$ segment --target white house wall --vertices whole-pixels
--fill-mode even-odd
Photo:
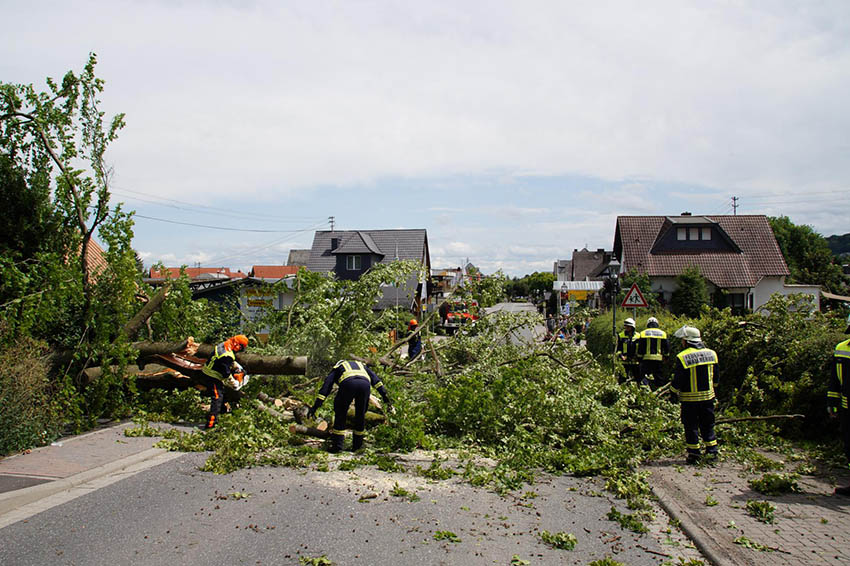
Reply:
[[[784,277],[765,277],[753,291],[753,306],[754,310],[765,304],[775,293],[785,296],[793,294],[808,294],[814,296],[814,305],[816,309],[820,309],[820,287],[816,285],[784,285]]]

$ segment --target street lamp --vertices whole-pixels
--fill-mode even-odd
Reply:
[[[606,278],[610,281],[612,312],[612,327],[613,339],[612,367],[616,376],[617,333],[616,328],[616,309],[617,295],[619,288],[619,275],[621,264],[617,261],[616,257],[612,257],[606,268]]]
[[[563,295],[568,292],[568,286],[566,282],[562,283],[558,297],[558,315],[559,317],[563,314],[562,301]]]

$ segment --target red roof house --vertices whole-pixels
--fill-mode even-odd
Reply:
[[[296,265],[289,265],[285,266],[281,265],[275,265],[271,266],[253,266],[249,274],[252,277],[262,279],[270,279],[279,280],[289,276],[297,274],[300,266]]]
[[[687,213],[679,216],[622,216],[617,219],[614,244],[614,255],[621,261],[623,273],[633,269],[648,275],[652,283],[651,291],[657,293],[662,302],[669,302],[675,287],[675,279],[686,267],[697,266],[710,285],[709,292],[719,289],[726,291],[729,305],[739,309],[755,309],[765,303],[773,293],[808,292],[818,294],[817,286],[786,286],[783,281],[790,273],[765,215],[748,215],[694,216]]]

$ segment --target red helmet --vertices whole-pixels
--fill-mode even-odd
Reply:
[[[230,340],[231,350],[238,351],[242,351],[246,349],[248,345],[248,338],[244,335],[239,334],[234,336]]]
[[[418,321],[415,319],[411,319],[409,323],[409,326],[413,327],[418,325]]]

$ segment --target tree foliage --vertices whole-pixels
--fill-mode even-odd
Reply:
[[[672,294],[671,303],[671,311],[676,314],[692,317],[698,316],[701,308],[709,303],[709,298],[706,281],[697,266],[692,266],[683,270],[675,279],[676,289]]]
[[[110,374],[83,393],[75,390],[74,378],[79,368],[92,361],[107,366],[126,364],[130,354],[119,330],[139,306],[136,296],[139,278],[135,269],[135,254],[131,248],[132,218],[119,206],[111,207],[106,150],[124,124],[121,113],[107,122],[99,107],[104,81],[95,75],[96,58],[92,53],[80,74],[69,72],[59,81],[48,78],[45,92],[30,85],[0,83],[0,183],[5,215],[0,257],[0,322],[7,330],[3,337],[15,336],[17,340],[0,342],[0,356],[20,338],[44,339],[53,349],[73,350],[73,361],[50,369],[55,386],[49,391],[65,400],[64,418],[81,425],[103,414],[126,410],[127,395],[132,395],[119,376]],[[91,252],[95,232],[104,244],[106,269],[87,268],[85,259]],[[52,399],[42,406],[53,406]]]
[[[822,285],[825,290],[835,293],[842,293],[846,288],[840,265],[837,265],[826,239],[816,232],[809,225],[796,225],[786,216],[768,218],[781,251],[791,273],[788,279],[789,283]]]
[[[513,278],[507,281],[505,289],[507,296],[511,298],[522,297],[529,297],[536,302],[544,299],[544,293],[551,293],[553,289],[553,284],[555,280],[555,275],[550,272],[535,272],[520,278]]]

